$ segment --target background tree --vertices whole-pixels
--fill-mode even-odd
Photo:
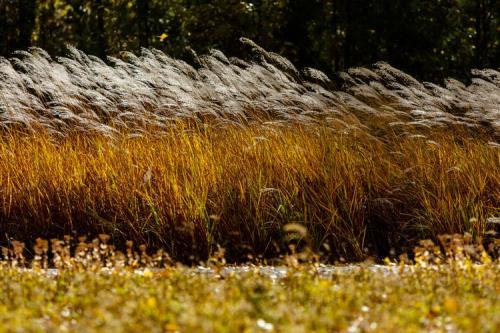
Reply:
[[[381,59],[422,79],[439,81],[450,75],[466,80],[472,67],[500,67],[500,0],[247,0],[48,0],[0,0],[0,55],[11,56],[13,51],[39,45],[53,55],[64,54],[69,43],[88,53],[100,56],[115,55],[124,50],[136,52],[142,47],[152,47],[160,49],[175,57],[189,57],[189,47],[201,53],[216,47],[229,55],[243,56],[246,51],[238,41],[241,36],[251,38],[265,48],[282,54],[298,65],[316,67],[330,74],[354,66],[367,66]]]
[[[19,36],[16,44],[16,48],[20,49],[24,49],[30,46],[33,32],[35,27],[36,7],[36,2],[32,0],[19,0],[18,20]]]

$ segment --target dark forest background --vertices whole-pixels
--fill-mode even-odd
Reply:
[[[65,54],[65,45],[69,43],[88,53],[100,56],[115,55],[124,50],[139,51],[142,46],[158,48],[175,57],[185,58],[189,56],[189,47],[201,53],[211,48],[217,48],[232,56],[245,56],[239,37],[248,37],[267,49],[282,54],[299,66],[311,66],[322,70],[329,74],[354,66],[364,66],[383,60],[422,79],[438,81],[448,76],[466,80],[471,68],[500,67],[500,0],[255,0],[251,1],[225,0],[202,1],[193,0],[0,0],[0,55],[11,57],[13,51],[35,46],[43,48],[53,55]]]

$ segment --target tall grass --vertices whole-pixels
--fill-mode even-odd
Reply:
[[[259,255],[274,256],[286,250],[290,230],[300,230],[300,242],[330,257],[363,258],[367,253],[384,254],[424,237],[435,237],[439,234],[469,231],[480,237],[485,232],[487,219],[499,216],[500,182],[499,128],[500,124],[500,72],[493,70],[475,70],[470,86],[450,79],[442,86],[420,82],[382,62],[370,68],[354,68],[332,80],[314,69],[298,70],[286,59],[264,50],[250,40],[243,40],[255,58],[251,61],[227,57],[217,50],[198,58],[193,66],[154,50],[144,50],[140,56],[124,53],[122,59],[109,58],[107,63],[70,47],[68,57],[53,59],[42,50],[19,51],[16,58],[0,59],[0,222],[2,237],[32,240],[38,236],[59,237],[67,233],[110,233],[118,243],[128,239],[163,247],[176,259],[193,260],[206,258],[221,245],[233,260]]]
[[[286,225],[298,223],[308,231],[301,241],[327,256],[361,259],[367,254],[388,254],[391,248],[399,249],[419,239],[445,233],[471,232],[478,236],[484,235],[486,218],[500,215],[500,155],[497,146],[485,144],[485,138],[467,138],[454,131],[444,130],[431,131],[427,137],[388,135],[382,140],[360,131],[344,132],[325,126],[228,126],[223,128],[195,127],[179,124],[160,136],[146,134],[140,137],[120,135],[111,140],[105,136],[74,135],[56,140],[48,133],[39,132],[34,135],[20,135],[17,131],[4,135],[0,150],[0,221],[3,232],[11,238],[31,240],[38,236],[52,237],[74,232],[109,233],[117,243],[129,239],[165,248],[170,255],[181,260],[204,259],[220,246],[225,247],[229,260],[242,260],[248,255],[274,256],[287,249]]]
[[[305,124],[319,120],[323,123],[342,122],[347,126],[354,126],[375,133],[392,128],[405,132],[410,127],[457,127],[486,129],[498,137],[500,128],[500,72],[492,69],[474,70],[471,84],[467,86],[453,79],[447,80],[443,86],[420,82],[385,63],[377,63],[371,68],[354,68],[345,73],[341,73],[332,81],[325,74],[313,69],[297,70],[287,59],[262,49],[250,40],[242,39],[249,49],[249,60],[226,57],[221,51],[213,50],[209,55],[195,56],[195,65],[171,58],[157,50],[143,50],[140,56],[124,52],[121,58],[108,57],[108,63],[70,47],[68,57],[53,59],[43,50],[34,48],[30,52],[20,51],[11,59],[0,58],[0,126],[33,131],[41,127],[53,135],[62,136],[72,132],[97,133],[108,135],[124,130],[138,134],[154,127],[156,132],[167,131],[173,120],[187,120],[200,123],[215,119],[219,123],[247,124],[274,121]]]

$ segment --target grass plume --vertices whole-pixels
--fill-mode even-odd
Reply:
[[[396,127],[402,132],[414,127],[459,127],[477,129],[482,127],[498,138],[500,122],[498,107],[500,103],[500,72],[494,69],[474,70],[472,83],[467,86],[453,79],[447,80],[443,86],[430,83],[423,83],[385,63],[377,63],[371,68],[354,68],[331,79],[315,69],[298,70],[287,59],[263,49],[250,40],[241,39],[249,50],[249,60],[226,57],[221,51],[213,50],[208,55],[196,56],[194,65],[171,58],[160,51],[144,49],[139,56],[124,51],[121,58],[109,57],[106,62],[69,46],[68,56],[52,59],[43,49],[33,48],[29,51],[19,51],[10,59],[0,58],[0,126],[7,128],[21,128],[25,131],[34,131],[38,128],[43,128],[54,136],[63,136],[73,132],[110,135],[124,131],[139,134],[152,128],[157,132],[167,131],[172,123],[179,120],[201,123],[213,120],[218,124],[236,123],[240,125],[273,121],[303,124],[318,121],[325,123],[340,121],[375,134],[389,127]]]

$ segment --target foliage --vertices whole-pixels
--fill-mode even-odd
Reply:
[[[190,56],[189,47],[202,53],[213,47],[240,57],[244,52],[237,40],[242,36],[251,38],[266,48],[282,54],[301,66],[312,66],[330,73],[354,66],[367,65],[380,60],[384,60],[423,79],[441,80],[449,76],[468,78],[470,68],[498,67],[500,56],[500,2],[493,0],[407,0],[403,1],[385,0],[370,1],[350,0],[254,0],[250,1],[228,0],[206,1],[184,0],[6,0],[0,3],[0,54],[9,55],[14,51],[32,46],[42,47],[54,55],[65,53],[65,45],[69,43],[86,52],[100,56],[116,54],[124,50],[137,51],[141,47],[153,47],[161,49],[174,56],[186,58]],[[169,37],[165,39],[160,38],[165,32]]]

